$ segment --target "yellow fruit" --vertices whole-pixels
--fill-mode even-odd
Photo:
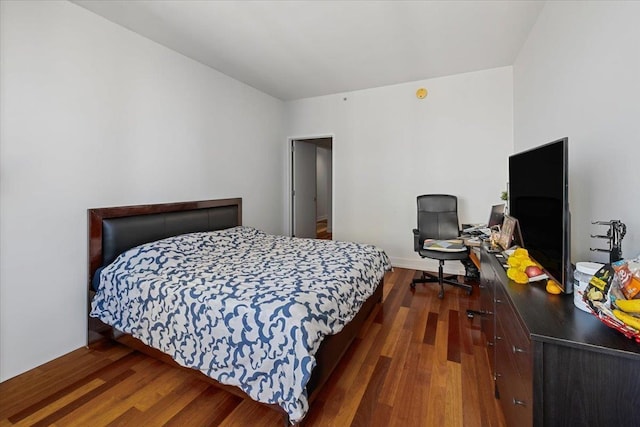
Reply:
[[[551,279],[547,281],[546,290],[548,293],[556,295],[561,293],[562,289],[560,288],[556,282]]]
[[[522,259],[517,257],[512,256],[508,258],[507,262],[510,267],[516,268],[520,267],[521,263],[522,263]]]
[[[640,299],[627,300],[621,299],[616,299],[615,304],[619,309],[625,312],[630,313],[640,313]]]
[[[526,249],[522,248],[518,248],[514,251],[513,256],[521,258],[525,258],[528,259],[529,257],[528,251]]]
[[[614,316],[627,325],[639,331],[640,331],[640,319],[637,318],[617,309],[614,309],[613,312]]]
[[[511,279],[517,283],[521,284],[525,284],[528,283],[528,276],[522,271],[517,268],[511,268],[507,269],[507,276]]]

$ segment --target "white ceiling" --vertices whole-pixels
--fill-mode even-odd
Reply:
[[[512,64],[544,5],[543,1],[262,1],[146,0],[127,1],[113,0],[76,0],[75,3],[131,30],[275,97],[290,100],[388,85],[504,66]]]

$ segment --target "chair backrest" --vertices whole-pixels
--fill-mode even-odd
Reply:
[[[426,238],[437,239],[451,239],[459,236],[459,225],[457,209],[457,197],[452,195],[437,194],[431,195],[422,195],[417,197],[417,224],[420,237],[419,236],[420,246]]]

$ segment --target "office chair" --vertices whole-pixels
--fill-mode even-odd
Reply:
[[[458,238],[460,234],[457,210],[457,197],[452,195],[435,194],[431,195],[422,195],[417,197],[417,229],[413,229],[414,239],[414,249],[421,257],[439,260],[438,276],[423,271],[421,277],[411,281],[411,288],[415,288],[416,283],[423,283],[436,282],[440,284],[440,291],[437,298],[443,299],[444,295],[444,283],[459,287],[467,291],[470,296],[473,286],[454,280],[455,276],[444,276],[443,269],[444,261],[455,260],[464,261],[468,260],[469,254],[468,250],[460,252],[448,252],[423,249],[425,239],[445,240]]]

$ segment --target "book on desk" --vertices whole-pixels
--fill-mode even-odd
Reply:
[[[482,244],[483,240],[481,237],[477,236],[470,236],[462,235],[461,238],[465,246],[472,247],[480,247]]]
[[[444,240],[430,239],[426,239],[423,244],[423,249],[427,250],[431,250],[445,252],[462,252],[468,250],[464,243],[463,239],[454,239]]]

